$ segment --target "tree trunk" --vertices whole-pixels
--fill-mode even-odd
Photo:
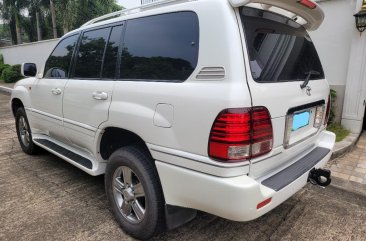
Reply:
[[[36,21],[37,33],[37,37],[38,41],[41,41],[42,39],[40,24],[39,18],[39,14],[37,10],[36,11]]]
[[[71,15],[69,11],[70,3],[69,1],[65,1],[62,6],[63,8],[64,13],[63,18],[64,18],[63,21],[63,33],[66,34],[68,33],[71,26],[70,25],[70,21]]]
[[[18,13],[15,13],[15,24],[16,30],[17,44],[22,44],[21,34],[21,30],[20,21]]]
[[[52,20],[53,34],[54,38],[57,38],[57,34],[56,19],[55,9],[54,5],[53,0],[50,0],[50,8]]]
[[[15,17],[13,16],[11,16],[9,24],[8,23],[10,33],[11,35],[12,45],[16,45],[17,43],[17,38],[15,28]]]
[[[67,20],[64,20],[63,26],[63,30],[64,34],[68,33],[69,31],[68,23]]]

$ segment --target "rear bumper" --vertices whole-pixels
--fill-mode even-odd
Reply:
[[[326,149],[330,151],[323,154],[319,160],[313,161],[313,165],[307,166],[305,171],[301,170],[302,174],[298,172],[294,180],[279,188],[270,185],[263,180],[256,180],[246,175],[236,177],[228,178],[217,177],[156,161],[156,164],[162,185],[167,204],[195,209],[203,211],[228,219],[236,221],[248,221],[259,217],[268,212],[289,198],[306,185],[308,178],[309,172],[313,167],[318,168],[323,167],[331,157],[333,147],[335,140],[335,136],[332,132],[323,131],[320,135],[316,148],[307,155],[299,160],[300,161],[313,152],[318,148]],[[268,198],[272,198],[270,203],[257,210],[257,205]],[[280,172],[271,176],[278,176]],[[284,171],[292,166],[282,169]]]

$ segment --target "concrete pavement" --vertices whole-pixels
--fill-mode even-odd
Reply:
[[[28,156],[21,151],[16,137],[14,121],[8,107],[9,97],[0,94],[0,223],[0,240],[8,241],[19,240],[132,240],[118,226],[110,213],[104,192],[103,177],[91,177],[55,156],[45,152],[37,156]],[[166,232],[153,239],[155,240],[305,240],[365,240],[366,234],[366,197],[356,192],[350,192],[331,186],[325,189],[316,186],[308,185],[307,187],[268,214],[254,221],[245,223],[233,222],[201,212],[195,220],[175,230]]]

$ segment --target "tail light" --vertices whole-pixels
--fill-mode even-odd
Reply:
[[[331,98],[329,94],[328,98],[328,102],[327,105],[325,118],[324,121],[324,125],[327,125],[329,119],[331,106]]]
[[[317,6],[318,5],[314,2],[309,0],[300,0],[297,2],[304,6],[310,9],[315,9]]]
[[[208,152],[210,157],[217,160],[228,162],[237,162],[245,160],[265,154],[272,150],[273,138],[273,133],[271,119],[269,112],[265,107],[254,107],[252,108],[228,109],[221,112],[217,117],[212,127],[209,140]]]
[[[319,129],[322,125],[323,124],[324,110],[325,109],[324,105],[320,105],[322,106],[317,106],[316,109],[315,117],[314,122],[314,128],[318,128]]]

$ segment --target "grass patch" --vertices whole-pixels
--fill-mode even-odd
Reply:
[[[350,131],[343,128],[342,125],[333,123],[329,125],[328,124],[327,130],[332,132],[336,134],[336,142],[340,142],[341,141],[346,137],[347,137],[350,132]]]

